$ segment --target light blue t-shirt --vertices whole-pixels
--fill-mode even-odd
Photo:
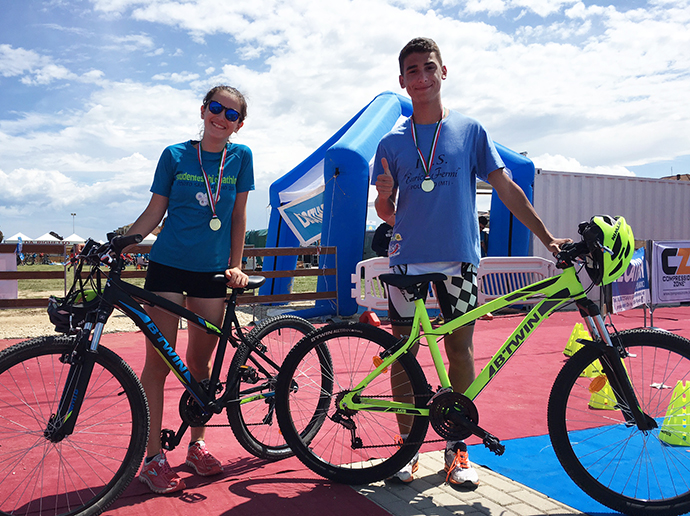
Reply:
[[[421,184],[425,176],[411,132],[411,122],[409,118],[382,138],[377,150],[372,177],[372,185],[383,171],[380,158],[386,158],[398,192],[395,225],[389,247],[390,265],[414,264],[436,262],[467,262],[478,266],[480,259],[480,245],[478,219],[476,204],[476,178],[486,181],[492,171],[503,168],[504,164],[486,130],[476,120],[452,111],[443,120],[437,148],[430,174],[435,186],[431,192],[422,191]],[[417,141],[422,154],[428,160],[436,124],[417,125]]]
[[[229,143],[224,169],[220,199],[216,206],[216,212],[222,224],[218,231],[212,231],[209,225],[212,215],[196,149],[190,141],[166,147],[161,156],[155,174],[151,192],[169,198],[168,211],[164,226],[151,250],[150,259],[161,264],[193,272],[221,272],[227,268],[231,249],[231,219],[237,193],[254,190],[253,161],[251,150],[247,146]],[[216,192],[218,173],[222,153],[215,153],[202,151],[203,166],[212,185],[212,193]]]

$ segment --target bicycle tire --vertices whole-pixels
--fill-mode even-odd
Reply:
[[[288,444],[302,462],[314,472],[333,481],[348,484],[366,484],[390,477],[410,461],[419,449],[428,429],[429,416],[414,416],[406,445],[396,446],[396,435],[400,433],[394,412],[370,411],[336,411],[337,396],[351,389],[376,368],[373,358],[396,344],[396,338],[381,329],[363,323],[340,323],[326,326],[307,336],[288,354],[281,369],[276,390],[276,409],[280,428]],[[395,378],[402,378],[408,393],[414,397],[416,407],[425,407],[431,395],[424,374],[415,357],[404,353],[397,362],[407,378],[398,373]],[[391,373],[383,373],[374,378],[362,392],[362,397],[380,397],[392,401]],[[320,354],[330,354],[332,366],[326,375],[319,371]],[[304,439],[305,428],[310,424],[316,434]],[[352,425],[355,435],[362,440],[353,447]],[[317,425],[314,424],[314,416],[318,416]],[[338,417],[344,414],[345,420]]]
[[[74,431],[60,442],[54,443],[43,437],[50,416],[56,411],[70,366],[62,363],[59,357],[71,353],[76,341],[75,337],[49,336],[20,343],[0,352],[0,514],[41,514],[79,516],[100,514],[124,491],[134,477],[143,458],[147,441],[149,424],[147,402],[139,380],[130,367],[115,353],[101,345],[95,357],[95,364]]]
[[[548,405],[548,425],[551,441],[558,459],[567,473],[577,485],[594,499],[612,509],[633,516],[674,516],[690,511],[690,441],[684,447],[668,441],[690,439],[681,426],[674,427],[673,417],[686,419],[686,410],[679,393],[690,380],[690,340],[661,330],[639,329],[620,332],[617,337],[629,354],[624,363],[641,409],[657,422],[658,428],[645,432],[640,431],[635,424],[627,425],[621,410],[615,408],[616,398],[608,384],[600,389],[603,380],[596,370],[602,352],[594,346],[585,346],[568,360],[554,382]]]
[[[250,453],[265,460],[274,461],[283,459],[293,455],[280,432],[276,421],[274,408],[275,400],[273,396],[278,371],[250,349],[246,344],[242,343],[237,349],[229,370],[227,384],[230,390],[229,395],[232,402],[225,408],[229,423],[238,442]],[[265,353],[275,364],[280,365],[291,348],[302,338],[315,329],[311,323],[300,317],[289,315],[282,315],[263,320],[247,334],[247,340],[261,343],[266,349]],[[270,396],[253,401],[243,402],[257,394]],[[244,374],[240,373],[241,368],[245,366],[249,368]],[[255,373],[254,379],[250,379],[250,372]]]

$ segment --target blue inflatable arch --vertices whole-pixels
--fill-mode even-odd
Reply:
[[[401,116],[410,116],[412,112],[411,100],[394,93],[386,92],[376,97],[318,149],[292,170],[272,184],[269,191],[271,209],[266,247],[296,247],[300,245],[299,239],[281,216],[280,209],[306,191],[314,190],[323,184],[323,221],[321,227],[321,245],[337,247],[337,255],[322,255],[318,264],[322,268],[337,268],[337,276],[321,276],[318,280],[317,291],[338,291],[337,303],[330,301],[317,301],[314,308],[298,311],[299,315],[308,318],[338,314],[346,317],[357,313],[358,305],[351,295],[351,274],[362,257],[366,225],[370,164],[380,140],[394,126]],[[514,219],[494,192],[492,195],[489,252],[493,256],[523,256],[529,253],[529,231]],[[521,186],[531,201],[535,169],[531,160],[498,144],[497,148],[508,168],[512,171],[514,180]],[[291,282],[290,277],[268,280],[261,289],[260,294],[286,294],[290,292]],[[296,268],[297,256],[264,259],[264,270],[292,270]]]

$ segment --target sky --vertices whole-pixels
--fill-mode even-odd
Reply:
[[[6,238],[20,232],[35,238],[49,231],[103,239],[106,233],[134,221],[147,205],[154,171],[164,147],[198,137],[202,128],[199,110],[203,96],[215,84],[232,84],[245,94],[249,102],[247,123],[233,138],[253,150],[256,190],[249,197],[248,230],[268,227],[268,189],[271,183],[298,165],[380,92],[392,91],[404,94],[398,83],[397,55],[406,42],[417,36],[431,37],[438,43],[449,75],[442,87],[444,105],[480,120],[494,140],[531,158],[539,169],[659,177],[690,172],[690,0],[275,0],[0,0],[0,229]]]

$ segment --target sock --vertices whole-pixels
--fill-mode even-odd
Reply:
[[[157,457],[161,454],[159,453],[155,455],[150,457],[146,457],[145,460],[145,464],[147,465]]]

